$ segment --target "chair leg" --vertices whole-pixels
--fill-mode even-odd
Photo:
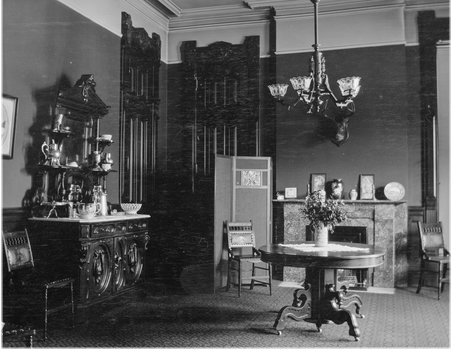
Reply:
[[[255,265],[253,262],[252,265],[252,272],[251,279],[250,290],[253,290],[254,286],[255,269]]]
[[[423,277],[424,265],[422,261],[420,268],[420,273],[418,285],[416,292],[418,294],[420,292],[423,282]]]
[[[72,321],[72,328],[75,328],[75,310],[74,299],[74,295],[73,290],[74,292],[73,283],[72,281],[70,284],[71,299],[71,303]]]
[[[242,284],[241,277],[241,261],[238,261],[238,297],[242,296],[241,295],[241,288]]]
[[[268,263],[267,265],[268,267],[268,273],[269,279],[268,281],[269,285],[270,297],[272,294],[272,277],[271,264]]]
[[[227,280],[226,291],[229,291],[230,287],[231,271],[231,262],[229,258],[228,263],[228,267]]]
[[[43,337],[44,341],[47,340],[47,336],[48,318],[48,289],[49,288],[45,287],[45,301],[44,318],[44,333]]]
[[[443,279],[446,278],[446,274],[448,270],[448,264],[444,264],[444,267],[442,277]],[[442,283],[441,290],[442,294],[444,290],[444,287],[445,283]]]
[[[440,294],[442,285],[441,278],[442,273],[441,269],[442,265],[440,264],[438,264],[438,275],[437,273],[438,278],[437,283],[438,281],[437,290],[438,295],[438,300],[440,300]]]

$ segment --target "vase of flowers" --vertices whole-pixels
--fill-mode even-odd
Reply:
[[[346,206],[342,200],[326,199],[326,195],[325,191],[321,190],[312,193],[306,197],[305,206],[301,209],[306,218],[310,220],[310,225],[313,230],[315,237],[315,245],[320,247],[327,246],[328,242],[328,232],[334,233],[333,232],[335,225],[346,220],[347,216]]]

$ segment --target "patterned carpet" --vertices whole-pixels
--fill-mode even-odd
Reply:
[[[34,347],[56,348],[63,347],[75,348],[80,347],[101,348],[118,347],[136,348],[151,347],[163,348],[242,347],[252,348],[267,347],[282,348],[286,347],[321,348],[341,347],[345,348],[358,347],[450,347],[449,332],[449,294],[447,289],[440,301],[436,300],[434,289],[424,288],[418,296],[414,289],[396,290],[396,294],[379,294],[359,292],[364,304],[362,311],[366,318],[357,320],[362,334],[360,342],[355,342],[353,337],[348,336],[348,325],[324,325],[322,333],[318,333],[314,324],[303,322],[290,321],[280,337],[272,328],[278,311],[282,306],[291,304],[293,289],[279,286],[278,281],[274,281],[273,295],[269,297],[268,288],[258,287],[253,291],[245,290],[239,299],[235,289],[215,294],[165,295],[151,291],[146,294],[135,293],[119,300],[110,301],[94,312],[88,323],[77,325],[75,329],[68,328],[69,321],[54,316],[49,329],[49,339],[43,343],[40,331],[36,337]],[[3,347],[23,347],[22,343],[7,343]]]

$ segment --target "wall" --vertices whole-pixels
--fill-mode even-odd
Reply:
[[[450,228],[450,219],[449,221],[450,206],[449,202],[450,198],[450,168],[449,164],[450,160],[450,96],[449,75],[450,77],[449,62],[450,57],[449,48],[449,41],[437,45],[437,93],[438,97],[437,124],[437,142],[438,152],[437,156],[438,162],[437,166],[438,176],[438,186],[437,190],[438,200],[438,206],[439,210],[438,215],[439,220],[442,221],[445,236],[446,244],[449,248]]]
[[[118,141],[119,116],[120,38],[54,0],[5,0],[3,4],[3,93],[18,97],[19,101],[16,125],[13,159],[2,160],[3,170],[3,189],[2,204],[4,208],[21,207],[23,198],[32,186],[32,176],[36,171],[36,165],[39,159],[40,146],[46,137],[41,132],[42,127],[52,121],[51,111],[60,81],[66,81],[72,86],[82,74],[93,74],[97,84],[96,92],[107,105],[111,106],[110,111],[101,122],[100,133],[112,133]],[[109,201],[118,202],[118,186],[117,173],[111,173],[108,179]],[[118,143],[114,143],[108,150],[112,153],[115,164],[113,168],[118,169]],[[119,15],[117,21],[121,20]]]
[[[349,120],[350,139],[339,148],[322,135],[324,119],[307,116],[301,104],[290,110],[282,106],[277,107],[276,124],[277,145],[276,152],[276,190],[282,190],[286,187],[297,187],[299,196],[305,196],[311,173],[326,173],[328,181],[337,178],[343,179],[345,192],[357,187],[360,174],[374,174],[376,189],[394,180],[404,185],[408,200],[411,193],[418,190],[408,183],[408,155],[406,102],[405,97],[406,83],[405,70],[399,67],[405,67],[405,52],[403,46],[386,46],[372,48],[329,51],[325,53],[331,88],[338,94],[336,80],[342,76],[358,75],[362,77],[360,94],[355,100],[356,112]],[[310,54],[277,55],[277,77],[282,81],[293,75],[307,70]],[[294,93],[287,98],[295,98]]]
[[[119,37],[121,36],[121,24],[120,19],[122,10],[130,15],[132,19],[134,28],[143,27],[150,36],[153,31],[161,37],[161,58],[163,62],[167,63],[167,46],[168,38],[167,34],[168,28],[168,18],[160,13],[155,7],[151,6],[140,0],[94,0],[55,0],[67,6],[102,27]]]

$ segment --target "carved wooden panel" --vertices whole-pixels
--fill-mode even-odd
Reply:
[[[120,180],[121,202],[149,202],[151,196],[155,189],[157,133],[159,106],[159,73],[161,49],[160,35],[153,33],[151,38],[144,29],[133,27],[131,17],[123,11],[122,16],[121,63],[121,108],[120,139],[121,159]]]
[[[197,47],[196,41],[187,41],[182,43],[181,49],[183,65],[184,83],[184,93],[183,100],[185,124],[190,133],[191,141],[191,166],[193,174],[193,182],[200,177],[212,177],[214,170],[214,154],[231,155],[246,155],[255,156],[259,154],[258,142],[259,116],[259,37],[255,36],[245,37],[244,43],[235,45],[225,42],[216,42],[204,47]]]

